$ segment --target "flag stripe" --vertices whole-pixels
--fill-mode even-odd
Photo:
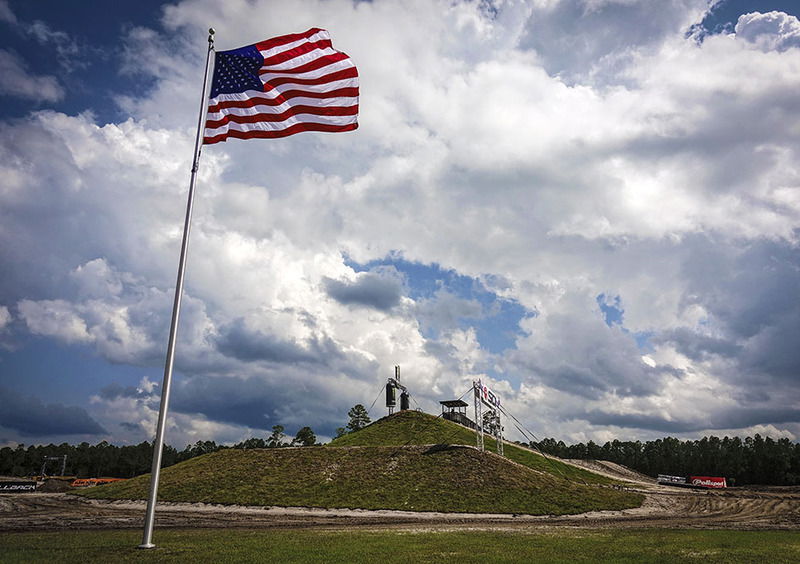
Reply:
[[[230,131],[223,134],[204,138],[204,144],[211,144],[224,141],[228,138],[250,139],[253,138],[278,138],[287,137],[294,134],[307,131],[326,132],[342,132],[351,131],[357,129],[358,125],[357,123],[342,125],[321,124],[305,122],[296,124],[281,130]]]
[[[261,48],[262,44],[256,44],[255,46],[260,52],[264,59],[268,59],[282,52],[293,49],[307,42],[314,42],[330,40],[329,34],[323,30],[306,38],[283,44],[282,45],[270,48]]]
[[[220,138],[228,135],[236,137],[236,133],[244,133],[254,131],[280,131],[285,129],[289,129],[300,123],[313,123],[317,125],[323,125],[331,127],[342,127],[352,125],[357,125],[357,116],[322,116],[306,115],[302,116],[292,116],[283,122],[261,122],[249,124],[242,124],[230,123],[218,128],[205,130],[205,138]]]
[[[277,122],[285,121],[288,117],[303,114],[307,114],[323,116],[333,116],[356,115],[358,111],[358,105],[343,107],[339,106],[333,107],[323,107],[315,106],[298,105],[294,106],[289,106],[285,111],[278,113],[264,112],[252,114],[242,114],[226,113],[216,120],[209,119],[206,123],[206,128],[217,128],[230,122],[238,123]]]
[[[259,121],[251,123],[238,123],[231,121],[218,127],[210,128],[206,130],[207,134],[214,135],[221,133],[227,130],[236,130],[243,131],[259,129],[267,129],[272,130],[285,128],[293,124],[307,121],[314,123],[324,123],[338,125],[353,123],[357,121],[357,114],[339,116],[307,114],[289,115],[284,121]]]
[[[341,98],[349,98],[357,100],[359,92],[357,88],[348,87],[322,92],[295,90],[290,90],[271,98],[267,97],[253,96],[238,100],[221,100],[208,108],[209,114],[216,113],[223,109],[252,108],[259,106],[277,106],[285,103],[289,100],[294,100],[298,103],[308,103],[312,99],[318,99],[320,104],[327,104],[345,102],[344,105],[350,105]]]
[[[286,63],[307,54],[306,60],[313,58],[313,51],[320,50],[324,53],[329,54],[337,52],[333,49],[331,40],[322,40],[317,42],[306,42],[290,49],[268,57],[261,53],[264,58],[264,66],[276,67],[282,63]]]
[[[298,115],[288,116],[286,120],[278,122],[272,121],[260,121],[252,123],[240,123],[230,122],[217,127],[206,129],[205,136],[208,137],[234,131],[269,130],[276,130],[285,129],[293,125],[306,122],[320,124],[324,124],[340,126],[355,123],[357,122],[357,115],[333,116],[324,116],[309,114],[300,114]]]
[[[334,52],[331,54],[318,54],[321,56],[315,57],[309,61],[299,65],[286,68],[274,68],[269,66],[265,66],[258,72],[264,81],[268,80],[263,76],[277,75],[284,74],[288,75],[295,74],[303,74],[322,69],[340,61],[347,61],[349,64],[349,57],[342,53]]]
[[[303,33],[289,34],[265,40],[255,44],[256,48],[263,52],[268,50],[273,49],[293,43],[297,43],[311,39],[316,35],[321,34],[328,35],[327,31],[319,28],[312,28]]]
[[[304,85],[322,85],[332,81],[339,80],[346,78],[357,78],[358,76],[356,67],[352,67],[318,77],[305,78],[293,77],[271,78],[265,88],[270,86],[275,87],[287,84]]]
[[[221,93],[215,98],[210,99],[211,107],[215,105],[225,105],[229,103],[234,103],[243,102],[250,99],[259,99],[270,100],[281,96],[291,92],[306,92],[309,97],[318,94],[323,96],[341,89],[354,89],[357,95],[358,87],[358,83],[357,76],[340,80],[335,80],[318,84],[302,84],[300,89],[290,82],[274,86],[263,92],[259,91],[250,91],[235,93]]]
[[[218,94],[209,100],[204,139],[204,144],[213,144],[231,138],[247,139],[283,137],[304,131],[336,132],[353,130],[358,127],[359,89],[357,69],[347,55],[334,49],[327,31],[313,28],[304,33],[287,35],[254,44],[255,55],[249,55],[246,47],[229,54],[218,80],[216,67],[213,84],[220,84],[211,90]],[[264,90],[253,89],[252,78],[247,79],[246,60],[252,60],[259,55],[264,58],[257,71]]]

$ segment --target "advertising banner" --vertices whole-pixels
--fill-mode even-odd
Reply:
[[[658,474],[658,482],[664,484],[669,484],[686,485],[687,481],[685,477],[668,475]]]
[[[37,484],[33,481],[6,481],[4,482],[0,482],[0,493],[23,492],[35,492]]]
[[[689,483],[694,486],[712,488],[727,488],[726,479],[723,477],[716,477],[694,476],[689,476]]]
[[[500,408],[500,398],[495,394],[486,386],[479,381],[476,382],[473,382],[473,386],[476,394],[478,394],[482,402],[492,408]]]
[[[121,481],[124,481],[124,479],[116,478],[87,478],[85,479],[76,479],[71,482],[71,487],[88,487]]]

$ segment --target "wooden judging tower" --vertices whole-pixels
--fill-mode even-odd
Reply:
[[[469,404],[460,399],[448,400],[440,401],[442,408],[442,417],[448,420],[462,425],[471,429],[475,429],[476,426],[474,422],[467,417],[466,410]]]

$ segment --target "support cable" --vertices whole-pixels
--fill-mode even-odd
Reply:
[[[516,422],[515,426],[523,435],[529,441],[529,445],[548,461],[553,468],[565,479],[572,482],[573,480],[566,476],[562,470],[555,465],[555,461],[546,455],[538,446],[539,440],[534,433],[529,430],[514,416],[502,407],[500,407],[501,411]],[[582,483],[587,486],[589,485],[583,478],[579,478]],[[523,430],[520,426],[526,429],[527,433]]]
[[[369,413],[372,409],[380,396],[382,391],[384,390],[384,386],[381,386],[379,390],[378,394],[373,401],[370,407],[367,411]]]

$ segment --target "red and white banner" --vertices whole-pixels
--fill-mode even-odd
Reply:
[[[727,488],[726,479],[727,478],[721,477],[690,476],[687,482],[693,486],[712,488]]]
[[[479,381],[473,381],[473,387],[476,394],[480,397],[481,401],[491,407],[499,408],[501,403],[499,397],[495,394],[486,386]]]

